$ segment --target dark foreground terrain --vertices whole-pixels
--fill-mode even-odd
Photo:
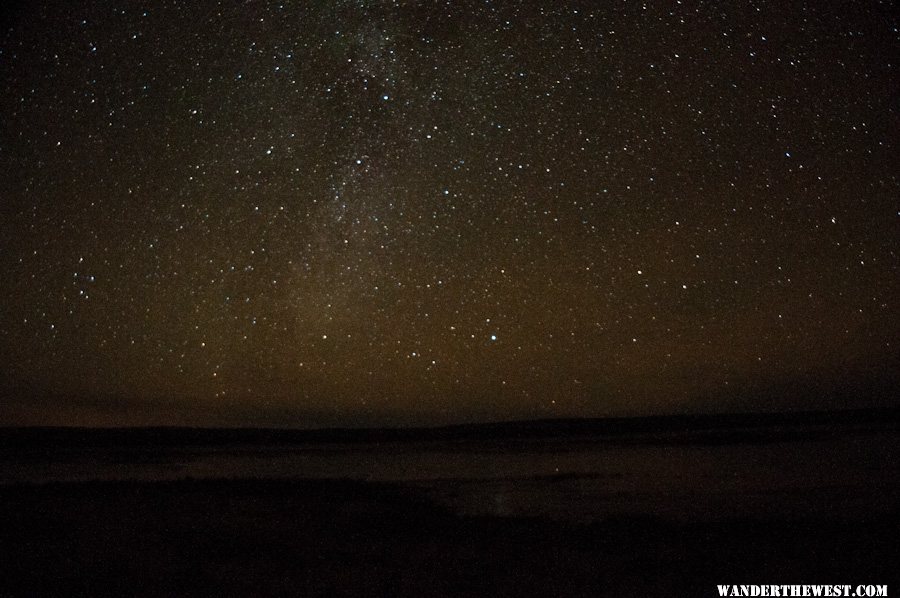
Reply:
[[[887,584],[895,592],[900,554],[900,469],[896,423],[880,421],[806,424],[802,422],[680,430],[581,431],[508,433],[493,428],[489,435],[437,433],[434,438],[325,438],[241,437],[241,433],[158,432],[135,433],[7,431],[0,458],[0,596],[176,596],[715,596],[717,583]]]
[[[203,595],[268,596],[274,595],[371,596],[713,596],[716,583],[889,583],[900,561],[900,513],[881,514],[875,519],[841,523],[811,519],[787,521],[732,520],[675,524],[649,516],[621,518],[590,524],[559,523],[536,518],[460,517],[430,503],[414,491],[395,485],[347,481],[210,480],[144,483],[114,482],[63,483],[1,489],[0,559],[6,572],[2,584],[4,595]]]

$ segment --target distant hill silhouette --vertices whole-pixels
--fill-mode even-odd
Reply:
[[[641,417],[583,419],[550,419],[408,428],[337,428],[315,429],[150,427],[120,428],[38,427],[0,427],[0,444],[8,449],[41,446],[155,446],[320,443],[455,441],[459,440],[498,441],[550,438],[577,438],[608,439],[616,441],[654,442],[733,443],[761,442],[834,433],[853,427],[896,429],[900,426],[900,408],[875,408],[856,410],[729,414],[676,415]]]

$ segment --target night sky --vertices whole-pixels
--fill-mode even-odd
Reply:
[[[862,407],[897,404],[900,280],[900,118],[900,27],[892,2],[773,1],[677,2],[395,2],[383,1],[91,2],[18,2],[4,8],[0,38],[0,368],[0,424],[144,425],[149,424],[319,426],[402,425],[508,419]]]

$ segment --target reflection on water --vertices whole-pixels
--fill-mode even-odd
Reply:
[[[497,442],[469,441],[307,445],[156,448],[139,447],[58,449],[27,455],[0,452],[0,483],[129,479],[156,480],[191,478],[342,478],[400,482],[416,485],[437,501],[463,513],[534,516],[587,520],[618,514],[647,514],[677,518],[751,516],[856,516],[889,508],[900,502],[900,468],[894,456],[900,454],[900,433],[862,431],[828,439],[800,439],[756,444],[618,443],[597,439],[549,439]]]

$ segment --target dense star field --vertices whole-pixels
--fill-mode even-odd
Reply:
[[[0,320],[1,423],[284,425],[290,426],[416,424],[493,419],[892,405],[898,376],[900,191],[898,176],[898,18],[889,1],[565,2],[392,2],[386,1],[88,2],[18,2],[4,8],[0,45],[0,260],[4,294]]]

